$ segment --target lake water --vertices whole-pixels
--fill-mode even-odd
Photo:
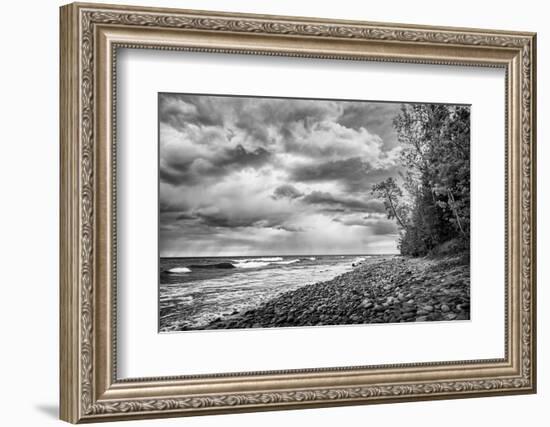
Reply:
[[[353,265],[368,257],[368,255],[303,255],[299,256],[282,256],[187,258],[160,258],[159,316],[161,332],[191,329],[200,329],[216,318],[253,308],[270,299],[284,292],[294,290],[302,286],[329,280],[352,269]]]

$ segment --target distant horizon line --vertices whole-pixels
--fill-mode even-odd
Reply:
[[[327,254],[314,254],[309,253],[305,254],[291,254],[287,255],[279,254],[271,254],[249,255],[213,255],[209,256],[205,255],[197,256],[159,256],[159,258],[227,258],[250,257],[293,257],[316,256],[346,256],[369,255],[376,255],[380,256],[391,255],[400,255],[400,253],[349,253]]]

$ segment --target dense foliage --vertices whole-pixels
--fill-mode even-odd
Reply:
[[[467,250],[469,246],[470,224],[470,108],[466,106],[427,104],[404,104],[393,122],[401,147],[400,162],[405,172],[400,174],[400,183],[393,177],[373,186],[373,194],[383,200],[389,218],[395,218],[399,226],[401,235],[399,244],[401,253],[405,255],[419,256],[453,250]]]

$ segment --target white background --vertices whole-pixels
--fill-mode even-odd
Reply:
[[[118,374],[120,378],[166,376],[226,372],[256,371],[460,360],[504,358],[504,136],[504,69],[357,62],[275,57],[238,56],[125,49],[118,56],[117,128],[118,140],[118,260]],[[260,330],[215,331],[157,334],[157,285],[158,275],[157,252],[158,229],[157,222],[157,92],[234,94],[430,102],[472,104],[472,218],[471,321],[410,324],[337,326],[318,328],[275,328]],[[492,163],[492,174],[484,174],[488,163]],[[217,348],[224,349],[222,358],[218,353]]]
[[[58,1],[13,2],[3,5],[1,86],[0,167],[2,206],[0,213],[0,290],[0,323],[2,327],[2,352],[0,356],[0,374],[2,410],[2,424],[33,426],[57,425],[58,375],[58,123]],[[539,395],[498,397],[477,399],[245,414],[185,419],[129,422],[123,425],[251,426],[308,425],[398,425],[405,422],[410,426],[474,426],[488,424],[501,426],[524,425],[547,426],[550,379],[547,369],[550,343],[547,333],[550,317],[545,307],[550,298],[547,287],[550,271],[544,260],[550,256],[550,245],[544,237],[549,234],[550,196],[545,188],[549,185],[550,171],[543,166],[550,161],[550,152],[544,142],[549,136],[548,125],[539,119],[538,228],[539,262]],[[534,0],[481,2],[465,0],[461,2],[422,1],[360,2],[353,0],[340,0],[336,2],[313,2],[293,0],[280,0],[267,2],[230,0],[144,1],[134,0],[135,4],[265,13],[427,24],[496,28],[538,31],[539,117],[548,117],[550,113],[546,75],[550,74],[548,14],[543,3]]]

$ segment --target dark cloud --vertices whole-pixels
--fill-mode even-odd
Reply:
[[[315,191],[302,198],[302,201],[309,204],[323,205],[327,205],[331,207],[337,206],[342,208],[342,210],[373,212],[385,212],[383,203],[377,200],[362,200],[357,198],[345,196],[336,196],[327,192]]]
[[[343,180],[353,182],[359,182],[363,180],[367,172],[371,168],[369,164],[365,162],[360,158],[349,158],[351,159],[331,161],[318,164],[314,163],[310,163],[296,166],[290,171],[292,180],[306,182],[312,181],[320,182],[324,181]]]
[[[299,197],[303,194],[291,184],[285,184],[276,188],[272,196],[275,199],[280,199],[285,198],[290,199],[294,199]]]
[[[241,144],[233,148],[228,148],[209,158],[197,157],[193,159],[186,159],[171,158],[165,159],[160,168],[160,178],[162,182],[168,183],[174,185],[178,185],[182,184],[189,185],[198,183],[208,178],[224,176],[234,170],[250,167],[255,168],[260,167],[268,162],[271,155],[268,151],[261,147],[248,151]]]
[[[189,205],[186,203],[181,201],[176,201],[172,200],[168,201],[162,199],[163,193],[161,188],[161,199],[159,205],[159,209],[162,214],[176,214],[180,213],[189,209]]]
[[[279,230],[283,230],[289,232],[305,232],[306,230],[306,228],[298,226],[286,224],[284,224],[277,227],[275,227]]]
[[[270,142],[268,128],[277,128],[281,135],[288,137],[292,136],[291,128],[298,123],[307,128],[309,128],[313,123],[317,123],[339,114],[340,110],[338,103],[331,101],[319,101],[313,102],[309,100],[283,99],[278,99],[274,98],[268,99],[262,99],[256,98],[251,102],[239,105],[238,113],[238,117],[235,123],[237,127],[245,131],[258,140],[265,143]]]
[[[178,214],[175,218],[175,220],[179,221],[186,220],[193,220],[197,219],[197,217],[191,214],[187,213],[180,213],[182,214]]]
[[[332,220],[347,226],[358,226],[367,227],[372,235],[397,235],[398,229],[395,221],[389,220],[385,218],[380,218],[374,219],[367,216],[361,217],[351,216],[345,217],[337,217]]]
[[[270,155],[269,151],[261,147],[248,151],[241,145],[238,145],[234,148],[230,148],[225,151],[225,155],[216,162],[216,167],[255,167],[260,166],[269,161]]]
[[[308,164],[296,166],[290,170],[291,179],[300,182],[321,182],[334,181],[343,185],[348,191],[369,193],[373,183],[378,182],[390,176],[396,176],[399,170],[397,167],[379,168],[373,168],[369,163],[358,157],[348,159],[324,162],[318,164],[313,162]]]
[[[262,220],[261,218],[254,218],[233,216],[229,216],[223,213],[219,212],[213,213],[197,213],[196,217],[197,216],[203,224],[213,227],[235,228],[238,227],[248,227]]]
[[[159,122],[168,124],[177,129],[182,129],[186,126],[190,125],[205,126],[222,126],[224,123],[223,116],[223,112],[216,100],[211,97],[206,97],[190,95],[183,96],[175,94],[160,94],[159,99]]]
[[[274,212],[266,213],[253,210],[237,212],[232,211],[222,210],[214,206],[201,208],[193,212],[192,215],[200,220],[201,224],[212,227],[227,228],[240,228],[244,227],[263,228],[277,228],[283,226],[287,218],[282,214],[278,212]]]
[[[345,105],[342,115],[338,118],[338,123],[346,127],[355,129],[366,128],[371,132],[380,136],[384,142],[385,150],[390,149],[397,145],[397,135],[391,121],[399,112],[401,104],[397,103],[374,103],[352,102]]]

